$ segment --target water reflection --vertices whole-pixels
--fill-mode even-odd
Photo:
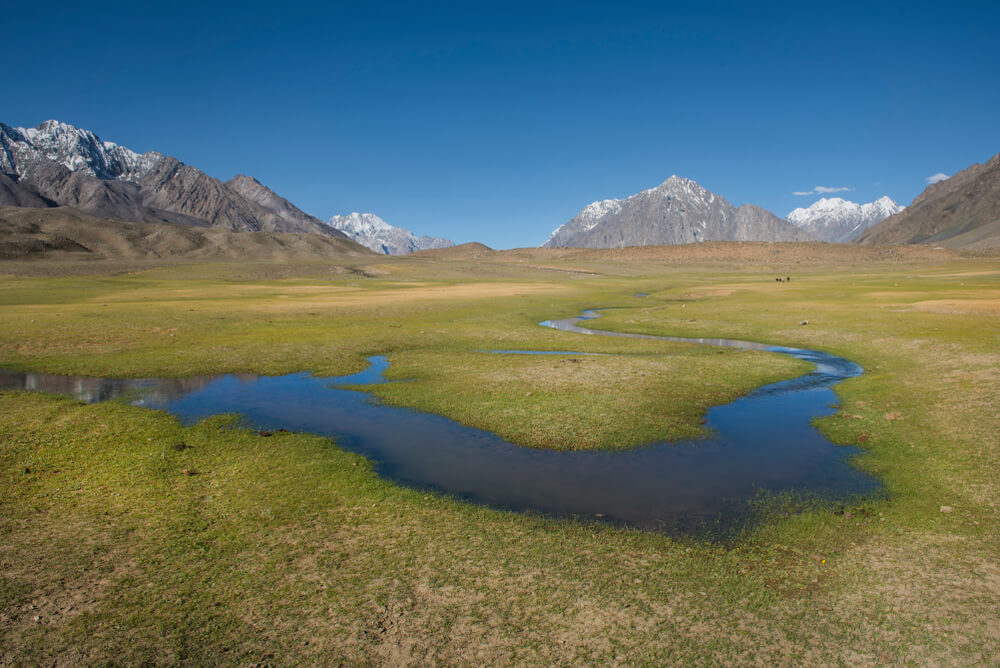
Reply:
[[[145,401],[158,404],[166,402],[202,388],[215,380],[217,376],[196,376],[177,379],[118,379],[94,377],[54,375],[35,373],[22,373],[0,370],[0,389],[19,389],[66,395],[85,403],[95,403],[120,398],[136,397],[135,403],[142,406]],[[253,375],[233,376],[242,379],[252,383],[258,377]]]

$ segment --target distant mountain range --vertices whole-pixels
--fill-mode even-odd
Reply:
[[[401,255],[421,250],[447,248],[455,245],[448,239],[426,236],[417,237],[406,229],[390,225],[373,213],[356,213],[334,216],[327,223],[362,245],[378,253],[390,255]]]
[[[975,164],[949,178],[930,185],[903,211],[870,228],[855,240],[859,243],[878,244],[925,243],[957,248],[1000,246],[1000,153],[984,164]]]
[[[554,231],[543,247],[573,247],[606,248],[663,244],[685,244],[712,240],[755,241],[803,241],[814,240],[811,235],[792,224],[759,207],[749,204],[737,207],[691,180],[674,175],[658,186],[623,199],[613,199],[594,202],[586,207],[575,217]]]
[[[450,240],[413,234],[368,212],[335,216],[327,223],[303,211],[250,176],[239,175],[224,183],[171,157],[155,151],[139,153],[99,138],[95,133],[53,120],[32,128],[16,128],[0,123],[0,207],[56,208],[70,207],[99,218],[141,223],[162,223],[237,232],[317,234],[360,245],[355,248],[393,255],[454,246]],[[754,204],[734,205],[691,180],[673,175],[661,184],[623,199],[595,201],[553,232],[543,246],[600,248],[721,241],[823,241],[869,243],[932,243],[955,247],[1000,245],[1000,158],[999,154],[983,165],[977,164],[928,188],[905,209],[887,197],[863,205],[836,198],[823,198],[807,208],[794,209],[785,221]],[[87,217],[57,217],[52,220],[92,220]]]
[[[822,241],[842,243],[851,241],[873,225],[905,209],[890,198],[885,195],[874,202],[859,204],[836,197],[830,198],[822,198],[807,208],[796,208],[785,218],[802,230]]]
[[[139,153],[100,138],[93,132],[55,121],[47,121],[34,128],[14,128],[0,123],[0,206],[43,208],[69,206],[94,216],[131,222],[166,223],[227,230],[317,234],[343,239],[354,239],[379,253],[400,254],[426,248],[439,248],[453,245],[449,240],[415,236],[404,229],[390,226],[373,214],[337,215],[329,225],[303,211],[250,176],[239,175],[225,183],[160,152]],[[336,228],[343,223],[352,232],[349,236]]]
[[[274,195],[267,196],[262,191],[244,188],[252,197],[244,196],[239,190],[175,159],[156,152],[140,154],[110,142],[104,142],[92,132],[55,121],[48,121],[34,128],[14,128],[0,123],[0,205],[40,207],[69,206],[96,216],[134,222],[161,222],[236,231],[311,233],[342,237],[340,233]],[[236,185],[245,186],[241,179]]]

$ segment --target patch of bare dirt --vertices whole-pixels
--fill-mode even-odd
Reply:
[[[919,311],[946,314],[955,314],[1000,317],[1000,299],[947,299],[943,300],[927,300],[913,303],[913,309]]]
[[[134,566],[123,549],[106,551],[102,547],[113,543],[107,531],[84,523],[67,519],[65,523],[40,529],[27,523],[17,523],[5,537],[8,544],[0,547],[0,567],[5,585],[5,596],[0,599],[0,665],[16,664],[23,642],[36,631],[54,631],[65,626],[78,616],[98,610],[111,587],[134,570]],[[92,560],[60,562],[62,551],[59,546],[73,543],[75,552],[92,554]],[[74,660],[69,655],[56,660],[55,665],[74,665]]]
[[[850,553],[846,559],[865,564],[861,571],[864,582],[844,590],[833,600],[833,609],[842,617],[853,612],[852,624],[875,641],[881,634],[886,642],[901,645],[907,640],[888,628],[911,628],[918,639],[917,643],[900,646],[899,659],[904,663],[934,663],[951,664],[962,663],[960,651],[975,646],[1000,650],[1000,618],[994,613],[1000,603],[1000,562],[979,555],[990,553],[969,544],[967,550],[956,550],[956,543],[965,543],[967,539],[941,534],[912,535],[898,545],[889,542],[873,543]],[[937,646],[930,646],[931,637],[938,640]],[[989,656],[981,656],[980,661],[990,662]],[[925,637],[927,644],[918,641]]]
[[[689,291],[684,295],[686,298],[693,299],[700,299],[706,297],[716,297],[729,296],[735,293],[738,289],[734,288],[714,287],[716,288],[701,288]]]

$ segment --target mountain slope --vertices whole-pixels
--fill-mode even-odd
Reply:
[[[252,177],[244,175],[238,175],[225,183],[226,186],[247,200],[255,203],[277,216],[290,230],[303,231],[310,231],[314,233],[330,234],[329,226],[316,217],[305,213],[285,198],[281,197]],[[334,236],[345,236],[338,233]]]
[[[317,232],[328,234],[326,223],[315,216],[311,216],[251,176],[238,174],[226,182],[226,186],[244,198],[258,204],[277,216],[287,224],[302,229],[311,229]]]
[[[587,206],[575,217],[554,231],[542,247],[572,247],[605,248],[667,244],[684,244],[713,240],[758,241],[803,241],[813,239],[810,235],[760,207],[747,204],[737,207],[691,180],[672,176],[657,187],[640,192],[627,198],[598,201]]]
[[[52,201],[46,198],[35,188],[29,184],[16,181],[0,171],[0,206],[35,207],[47,207],[56,205]]]
[[[947,179],[929,186],[902,212],[889,218],[874,226],[857,238],[855,242],[872,244],[931,243],[954,248],[1000,246],[1000,153],[984,164],[975,164]]]
[[[785,217],[788,221],[822,241],[841,243],[850,241],[875,224],[905,209],[890,198],[885,196],[873,202],[860,204],[837,197],[822,198],[807,208],[796,208]]]
[[[406,229],[390,225],[375,214],[354,212],[347,215],[333,216],[327,224],[345,234],[350,238],[376,252],[388,255],[401,255],[421,250],[453,247],[453,242],[447,239],[425,236],[417,237]]]
[[[0,207],[0,260],[32,259],[36,258],[102,260],[236,259],[281,260],[323,259],[337,257],[372,258],[372,251],[346,239],[314,234],[295,234],[264,232],[235,232],[227,230],[158,223],[140,223],[95,217],[70,207],[36,209],[20,207]]]
[[[110,142],[104,142],[92,132],[54,121],[48,121],[32,129],[14,128],[0,123],[0,171],[6,178],[0,185],[0,203],[22,206],[70,206],[99,217],[138,222],[162,222],[239,231],[262,231],[323,234],[327,236],[346,238],[317,219],[302,212],[258,183],[271,197],[237,178],[233,187],[175,159],[156,152],[140,154]],[[256,197],[277,208],[261,204]]]

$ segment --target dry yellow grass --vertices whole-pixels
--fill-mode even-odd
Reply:
[[[973,315],[1000,316],[1000,297],[991,299],[956,299],[920,301],[914,302],[912,306],[915,310],[928,312],[941,313],[969,314]]]

